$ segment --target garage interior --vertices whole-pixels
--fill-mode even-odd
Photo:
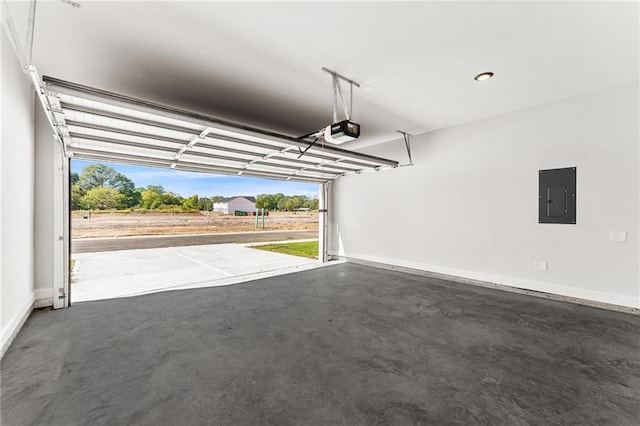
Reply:
[[[640,420],[640,40],[640,5],[636,2],[454,2],[379,3],[65,2],[2,2],[2,77],[1,216],[2,424],[637,424]],[[70,157],[146,164],[174,169],[321,183],[320,261],[329,266],[222,287],[182,290],[68,306],[69,256],[68,170]],[[360,125],[360,137],[341,143],[329,142],[324,129],[344,118]],[[550,170],[567,170],[573,182],[543,184]]]

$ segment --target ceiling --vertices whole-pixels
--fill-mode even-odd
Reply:
[[[99,2],[79,0],[79,9],[59,1],[37,3],[33,64],[43,74],[293,136],[310,133],[330,124],[332,113],[331,76],[320,69],[325,66],[374,89],[355,89],[353,118],[363,126],[360,140],[341,145],[349,150],[400,138],[396,129],[417,133],[468,122],[636,81],[639,74],[639,6],[637,2],[394,2],[390,3],[212,2]],[[10,4],[20,35],[26,31],[27,2]],[[494,79],[480,83],[472,78],[481,71],[494,71]]]

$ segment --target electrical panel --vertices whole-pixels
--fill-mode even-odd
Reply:
[[[576,224],[576,167],[569,168],[542,170],[539,171],[539,223]]]

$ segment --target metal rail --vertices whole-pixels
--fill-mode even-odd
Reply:
[[[168,118],[187,120],[206,127],[211,127],[225,131],[238,133],[248,137],[254,137],[264,139],[276,143],[290,145],[301,148],[307,148],[308,142],[285,135],[202,115],[194,112],[186,111],[108,91],[90,87],[43,75],[43,80],[51,89],[56,88],[68,91],[80,93],[94,97],[99,101],[106,98],[134,106]],[[331,146],[325,146],[321,148],[311,148],[315,152],[320,151],[325,154],[337,156],[346,159],[353,159],[373,163],[366,167],[374,167],[380,165],[398,167],[397,161],[351,151]],[[201,131],[185,128],[181,132],[198,135]],[[127,116],[126,121],[143,120],[138,118]],[[157,127],[167,127],[166,123],[155,122]],[[83,109],[76,106],[68,106],[77,109]],[[243,143],[247,142],[242,138]]]

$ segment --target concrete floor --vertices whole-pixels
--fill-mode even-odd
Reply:
[[[205,424],[349,424],[505,424],[595,424],[640,425],[640,317],[347,263],[230,286],[168,292],[130,298],[82,303],[65,311],[35,311],[2,360],[2,423],[7,425],[38,424],[74,425],[155,424],[178,425]]]
[[[246,245],[234,244],[207,245],[84,253],[76,253],[71,256],[76,262],[71,281],[71,303],[145,294],[172,289],[226,285],[263,277],[312,268],[321,265],[317,260],[250,248]],[[260,245],[266,243],[253,243],[249,245]]]

